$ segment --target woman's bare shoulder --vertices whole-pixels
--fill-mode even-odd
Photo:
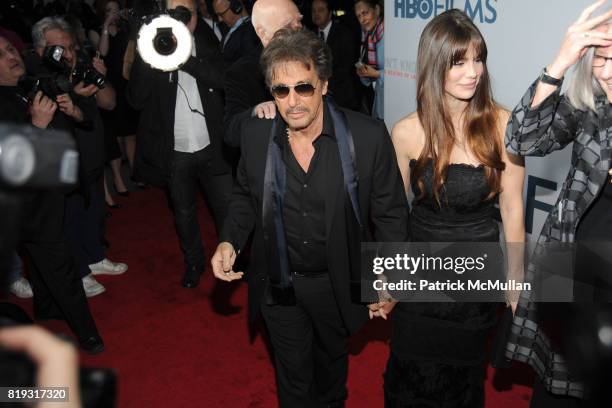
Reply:
[[[424,132],[418,116],[417,112],[413,112],[399,120],[394,126],[392,130],[392,137],[396,150],[400,149],[411,158],[416,158],[421,150],[424,143]]]

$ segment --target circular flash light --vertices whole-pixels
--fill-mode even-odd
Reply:
[[[25,184],[30,178],[34,172],[36,160],[36,155],[33,146],[25,137],[17,135],[9,135],[0,146],[0,178],[2,178],[11,185],[18,186]]]
[[[192,48],[192,37],[191,33],[185,24],[167,15],[162,15],[155,18],[148,23],[143,25],[138,34],[137,44],[139,52],[144,62],[148,63],[151,67],[166,72],[178,70],[191,56]],[[164,55],[157,50],[155,44],[159,39],[158,35],[166,35],[171,32],[176,43],[176,49],[171,53]]]

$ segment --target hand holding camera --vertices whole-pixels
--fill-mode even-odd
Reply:
[[[40,90],[36,92],[30,106],[30,112],[32,125],[42,129],[46,128],[52,120],[58,105],[52,100],[43,94]]]

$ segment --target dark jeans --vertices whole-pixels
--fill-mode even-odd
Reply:
[[[194,267],[196,272],[201,273],[205,266],[205,258],[197,215],[197,189],[202,188],[205,200],[214,220],[217,232],[221,229],[223,221],[227,212],[233,181],[230,173],[215,174],[211,169],[212,160],[211,147],[210,146],[197,152],[191,153],[174,152],[173,168],[169,186],[170,194],[174,210],[175,224],[186,267],[191,271]]]
[[[296,300],[296,306],[272,305],[262,304],[262,313],[268,329],[274,352],[278,397],[280,407],[342,407],[347,396],[346,382],[348,373],[348,332],[343,323],[332,288],[329,275],[327,273],[311,277],[295,274],[293,278]]]
[[[103,218],[103,205],[104,201],[102,177],[87,186],[89,197],[85,197],[79,192],[74,192],[66,197],[66,212],[65,223],[71,251],[75,259],[78,273],[81,278],[91,273],[89,265],[99,262],[105,258],[105,252],[101,242],[101,218]]]

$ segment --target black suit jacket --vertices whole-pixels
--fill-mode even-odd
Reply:
[[[262,49],[261,42],[257,47],[250,53],[242,57],[229,67],[226,73],[224,87],[226,100],[224,121],[225,125],[225,141],[229,146],[240,147],[240,137],[243,122],[251,117],[252,109],[255,105],[267,101],[272,101],[273,99],[266,86],[264,77],[259,62]]]
[[[170,73],[152,69],[138,55],[134,62],[126,95],[130,104],[137,110],[142,110],[139,123],[135,164],[135,176],[153,185],[161,186],[169,182],[174,146],[174,125],[178,75],[176,71]],[[223,148],[223,76],[224,64],[217,44],[213,41],[216,37],[204,34],[201,27],[205,22],[198,24],[194,33],[196,44],[196,57],[191,57],[181,69],[190,74],[196,79],[205,117],[213,155],[213,171],[220,173],[230,172]]]
[[[329,81],[329,88],[336,102],[339,106],[354,110],[359,110],[361,103],[362,86],[356,73],[355,63],[359,60],[359,42],[354,36],[350,29],[343,25],[334,21],[331,26],[326,42],[331,49],[333,60],[333,68],[332,75]]]
[[[232,33],[224,44],[224,40],[222,40],[221,45],[223,57],[228,66],[232,64],[242,57],[251,53],[260,47],[261,43],[257,36],[249,17],[249,19],[246,20]]]
[[[234,244],[237,250],[243,248],[254,227],[251,265],[246,277],[249,284],[249,306],[251,320],[256,316],[267,287],[270,255],[274,251],[270,246],[270,239],[274,225],[263,225],[262,205],[264,193],[264,175],[270,131],[275,121],[253,117],[245,122],[241,137],[242,152],[227,218],[220,239]],[[376,241],[401,242],[408,240],[408,205],[393,146],[384,124],[360,113],[344,110],[354,141],[356,164],[359,177],[359,201],[362,222],[373,226],[372,236]],[[356,331],[367,319],[367,309],[363,304],[355,303],[350,294],[360,282],[351,282],[349,267],[349,246],[360,248],[359,226],[352,212],[349,198],[344,188],[340,159],[327,169],[326,202],[327,259],[330,277],[340,311],[347,329],[351,332]]]

